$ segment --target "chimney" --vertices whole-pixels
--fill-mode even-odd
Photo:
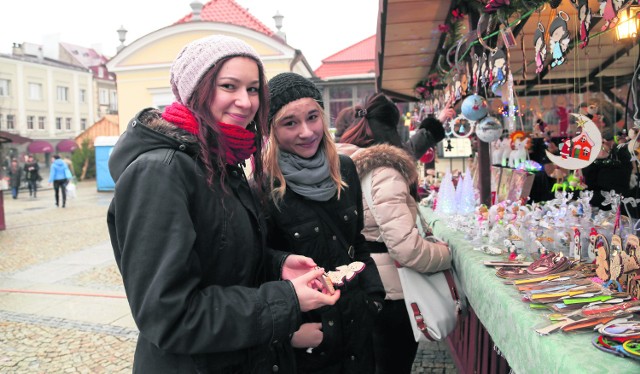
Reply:
[[[24,52],[22,48],[22,44],[18,43],[13,43],[12,50],[12,55],[16,56],[20,56],[24,55]]]
[[[194,1],[190,3],[190,5],[192,9],[192,17],[191,21],[200,21],[201,19],[200,15],[203,7],[203,5],[200,1],[194,0]]]

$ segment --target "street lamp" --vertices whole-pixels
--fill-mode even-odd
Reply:
[[[272,18],[274,19],[277,30],[276,35],[280,37],[284,40],[286,41],[286,34],[283,32],[281,30],[283,24],[283,20],[284,16],[279,13],[279,11],[277,11],[275,15]]]
[[[620,12],[620,17],[619,21],[616,26],[616,32],[618,40],[630,39],[635,39],[638,35],[638,31],[640,28],[640,6],[629,6],[627,9]]]
[[[128,31],[121,25],[120,29],[117,30],[118,36],[119,36],[119,40],[121,44],[117,47],[117,50],[118,52],[125,47],[124,42],[126,38],[126,34]]]

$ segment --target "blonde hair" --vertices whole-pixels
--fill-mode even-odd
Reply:
[[[270,197],[274,202],[277,207],[284,197],[286,190],[286,182],[278,162],[280,155],[280,151],[275,134],[275,127],[278,122],[283,116],[287,104],[279,110],[269,123],[269,134],[263,155],[263,161],[269,185]],[[324,112],[323,108],[314,100],[323,123],[323,138],[318,148],[322,148],[329,163],[330,173],[331,178],[337,187],[338,199],[339,199],[342,188],[347,187],[347,183],[342,180],[340,172],[340,164],[339,157],[333,137],[329,130],[328,119]]]

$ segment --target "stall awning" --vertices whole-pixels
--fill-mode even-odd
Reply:
[[[54,151],[54,147],[47,141],[43,140],[36,140],[29,144],[29,145],[27,149],[29,153],[51,153]]]
[[[18,144],[22,144],[34,141],[32,139],[8,132],[4,131],[0,131],[0,143],[9,142]]]
[[[78,148],[78,144],[74,141],[69,139],[67,139],[60,141],[56,146],[56,150],[59,152],[72,152]]]

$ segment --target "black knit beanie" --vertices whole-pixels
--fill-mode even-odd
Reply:
[[[314,83],[298,74],[287,72],[276,75],[268,82],[270,99],[269,122],[282,107],[289,103],[302,98],[311,98],[318,102],[324,110],[324,106],[321,92]]]
[[[432,135],[434,139],[433,140],[437,143],[444,139],[445,135],[445,131],[443,125],[440,121],[435,118],[431,117],[427,117],[419,124],[419,129],[424,129]]]

